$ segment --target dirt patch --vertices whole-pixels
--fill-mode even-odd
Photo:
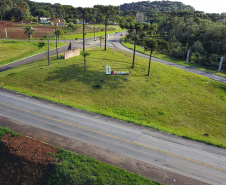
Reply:
[[[37,140],[32,139],[24,136],[18,137],[12,137],[10,133],[1,138],[0,143],[0,182],[4,182],[4,185],[19,184],[31,184],[40,185],[45,184],[46,180],[47,180],[48,174],[54,167],[56,165],[55,158],[50,155],[50,153],[57,155],[56,154],[59,149],[55,149],[49,145],[43,143]]]
[[[7,33],[8,39],[27,39],[28,41],[28,36],[23,32],[25,32],[24,28],[25,28],[27,24],[11,22],[12,21],[0,21],[0,38],[5,38],[5,28],[7,29]],[[44,38],[44,37],[48,32],[50,36],[53,36],[53,33],[55,29],[55,26],[47,25],[39,26],[33,25],[35,24],[30,24],[31,27],[32,25],[34,32],[33,39],[36,38]]]

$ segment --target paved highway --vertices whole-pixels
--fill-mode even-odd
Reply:
[[[43,101],[40,101],[34,98],[10,92],[10,93],[4,90],[0,90],[0,116],[2,116],[28,124],[54,133],[99,147],[118,154],[142,161],[149,164],[169,170],[204,183],[226,185],[226,150],[224,149],[188,140],[168,134],[159,132],[146,128],[127,123],[106,117],[90,113]]]

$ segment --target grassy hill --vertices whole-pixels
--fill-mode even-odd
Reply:
[[[181,136],[221,146],[226,148],[226,84],[220,83],[207,78],[178,69],[153,62],[151,68],[150,76],[146,76],[148,65],[148,60],[136,56],[135,69],[131,69],[132,61],[132,55],[124,52],[111,49],[105,51],[98,48],[87,50],[91,53],[87,58],[87,70],[84,77],[83,64],[83,57],[79,56],[66,60],[62,58],[51,57],[51,65],[47,67],[47,58],[0,73],[1,82],[5,84],[4,88],[11,89],[22,93],[79,108],[131,122],[175,134]],[[117,76],[105,74],[106,65],[111,66],[113,70],[126,71],[131,73],[127,76]]]
[[[47,42],[31,41],[33,42],[26,41],[22,41],[4,40],[0,40],[0,66],[6,64],[25,58],[42,52],[46,52],[48,48],[48,44]],[[50,49],[55,49],[56,45],[54,42],[50,42]],[[67,45],[66,43],[58,43],[58,47],[62,46]]]

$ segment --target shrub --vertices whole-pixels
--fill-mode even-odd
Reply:
[[[39,46],[42,47],[46,44],[43,42],[39,42]]]

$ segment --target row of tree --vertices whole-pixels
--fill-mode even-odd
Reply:
[[[175,12],[171,12],[167,14],[163,13],[157,14],[147,21],[151,23],[149,29],[136,34],[136,30],[132,31],[129,27],[132,25],[128,22],[126,22],[119,24],[124,28],[129,29],[129,34],[127,37],[127,41],[144,45],[144,40],[152,38],[152,40],[161,39],[168,43],[170,50],[159,50],[160,53],[170,55],[177,58],[185,59],[187,55],[187,51],[190,50],[190,62],[193,62],[211,69],[217,69],[219,65],[220,57],[226,57],[226,26],[224,21],[226,20],[226,15],[221,13],[221,19],[217,21],[209,18],[209,15],[203,16],[202,17],[202,13],[187,11]],[[223,62],[222,70],[226,71],[226,64]]]
[[[46,3],[39,3],[28,0],[1,0],[0,5],[0,16],[1,20],[13,20],[17,21],[26,20],[33,20],[33,17],[50,17],[54,23],[54,19],[58,18],[67,22],[72,22],[76,23],[77,18],[78,19],[82,19],[83,17],[80,10],[84,8],[80,7],[76,8],[70,5],[62,5],[58,3],[54,4]],[[86,22],[92,22],[103,23],[106,21],[105,10],[106,8],[110,10],[108,6],[105,6],[97,5],[92,8],[85,8],[85,12]],[[119,22],[121,18],[120,14],[121,14],[120,8],[119,6],[113,8],[118,10],[117,15],[107,16],[108,21],[109,20],[115,21]],[[112,20],[113,18],[114,16],[114,20]],[[111,8],[113,7],[112,5]]]
[[[139,1],[141,2],[127,3],[126,3],[120,6],[120,9],[124,12],[132,10],[133,11],[143,12],[147,15],[155,13],[165,12],[174,11],[190,10],[193,11],[195,10],[192,6],[186,5],[180,2],[162,1],[152,1],[154,2],[146,1]]]

